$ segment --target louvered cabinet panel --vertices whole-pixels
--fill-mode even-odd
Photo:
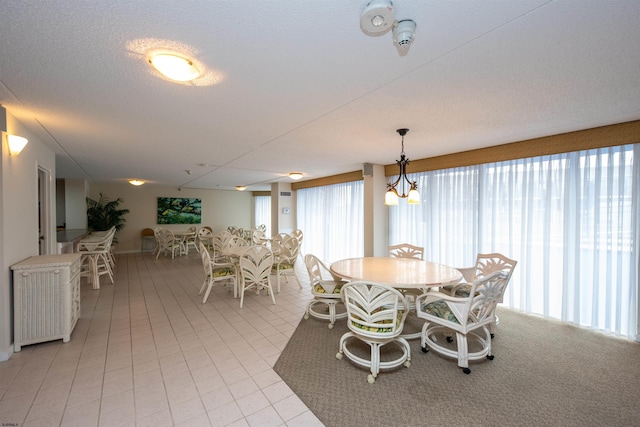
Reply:
[[[14,321],[14,351],[19,352],[24,345],[60,339],[67,343],[80,315],[80,277],[81,255],[77,253],[53,255],[34,256],[13,265]]]

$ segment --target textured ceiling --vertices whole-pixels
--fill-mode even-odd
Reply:
[[[415,41],[405,56],[393,46],[391,33],[375,37],[365,35],[358,22],[367,0],[269,0],[188,1],[163,0],[123,1],[115,0],[85,2],[59,1],[36,2],[20,1],[3,2],[0,13],[0,103],[57,153],[57,177],[85,179],[94,182],[115,182],[137,177],[160,185],[193,188],[230,188],[246,184],[250,190],[268,188],[268,183],[285,180],[289,171],[302,171],[308,179],[361,169],[363,163],[390,164],[399,156],[400,140],[395,129],[405,127],[412,129],[405,138],[405,152],[411,160],[627,121],[640,119],[640,0],[586,0],[450,1],[396,0],[394,4],[397,19],[413,19],[417,24]],[[144,49],[161,46],[182,48],[208,69],[209,85],[183,85],[164,80],[148,65]]]

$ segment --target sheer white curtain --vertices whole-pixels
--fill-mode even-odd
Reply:
[[[271,234],[271,196],[254,196],[255,216],[255,226],[262,224],[266,225],[266,230],[265,235],[270,238]]]
[[[409,206],[405,203],[390,209],[390,243],[409,242],[425,247],[425,259],[458,267],[472,265],[477,253],[499,252],[519,261],[505,296],[505,304],[513,308],[635,339],[637,334],[639,209],[640,189],[640,144],[630,145],[415,174],[423,200],[422,205]]]
[[[364,225],[363,220],[364,215],[363,180],[338,184],[297,190],[297,227],[304,232],[304,238],[305,252],[314,254],[324,261],[329,263],[340,259],[352,257],[360,257],[364,255],[363,240]]]

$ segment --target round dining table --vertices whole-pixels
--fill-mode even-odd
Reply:
[[[358,280],[385,284],[395,288],[398,288],[411,295],[410,301],[415,302],[415,295],[422,293],[431,287],[436,287],[460,281],[463,277],[460,271],[449,266],[417,259],[384,257],[363,257],[339,260],[331,264],[330,268],[331,272],[338,276],[350,281]],[[416,330],[404,332],[401,336],[407,339],[416,339],[421,337],[421,325],[418,325]],[[411,308],[409,313],[415,318],[415,307]]]
[[[386,284],[395,288],[412,289],[423,289],[458,282],[463,278],[459,270],[445,265],[416,259],[384,257],[363,257],[339,260],[331,264],[330,269],[334,274],[348,280],[360,280]]]

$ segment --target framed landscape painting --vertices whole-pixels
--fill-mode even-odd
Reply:
[[[201,199],[197,198],[184,198],[158,197],[157,202],[157,224],[201,224]]]

